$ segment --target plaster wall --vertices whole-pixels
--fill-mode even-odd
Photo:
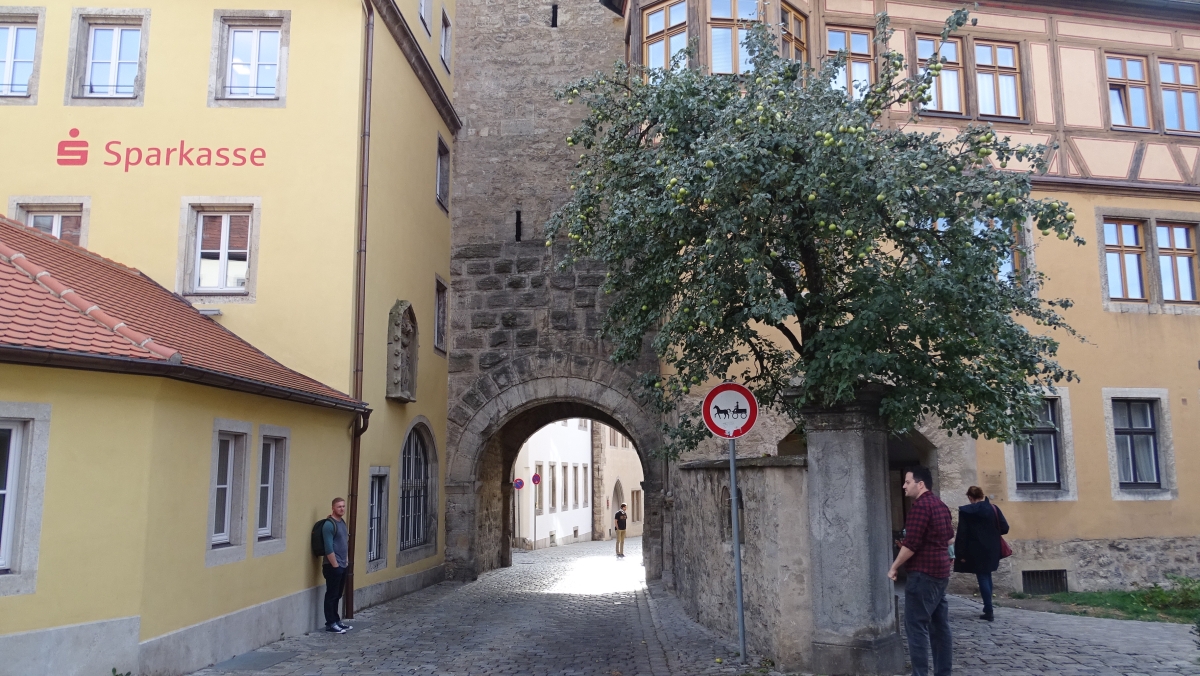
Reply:
[[[603,482],[596,485],[595,494],[598,500],[597,509],[602,526],[598,539],[611,539],[615,537],[614,516],[619,509],[619,501],[614,502],[618,481],[623,501],[629,503],[628,511],[630,518],[627,522],[626,537],[634,537],[642,535],[644,527],[645,491],[642,484],[644,477],[642,463],[631,441],[621,433],[601,424],[600,435],[603,457],[602,468]],[[634,498],[633,491],[641,491],[642,503],[642,518],[635,521],[633,504]],[[616,432],[617,443],[613,444],[612,432]]]
[[[533,434],[522,447],[512,468],[512,478],[522,478],[525,487],[514,494],[519,507],[515,510],[519,515],[514,536],[515,546],[530,548],[535,541],[538,548],[551,545],[550,534],[554,534],[553,545],[565,545],[592,539],[591,500],[593,496],[591,479],[592,453],[591,439],[594,422],[581,419],[567,419],[543,427]],[[534,486],[531,477],[540,463],[543,470],[541,486]],[[569,501],[563,502],[564,466],[567,471]],[[557,473],[554,483],[556,499],[552,508],[550,471]],[[535,508],[535,497],[540,487],[543,504],[540,514]]]

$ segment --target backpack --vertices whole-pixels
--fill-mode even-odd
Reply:
[[[311,547],[313,555],[318,558],[326,556],[327,552],[325,550],[323,536],[323,527],[330,519],[327,517],[316,522],[313,526],[311,534]]]

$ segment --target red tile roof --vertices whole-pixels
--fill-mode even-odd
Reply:
[[[158,375],[350,410],[366,410],[366,404],[278,363],[140,272],[0,216],[0,361],[47,364]]]

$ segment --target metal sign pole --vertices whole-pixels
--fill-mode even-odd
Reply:
[[[747,663],[747,655],[743,599],[740,532],[739,505],[736,468],[736,440],[732,437],[729,442],[731,513],[734,559],[736,600],[740,657],[740,662]]]

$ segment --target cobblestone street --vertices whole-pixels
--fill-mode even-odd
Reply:
[[[194,674],[200,676],[234,673],[285,676],[344,674],[550,674],[622,676],[741,674],[748,670],[735,663],[736,642],[713,634],[690,620],[674,597],[644,582],[639,537],[626,543],[627,559],[614,560],[611,542],[590,542],[515,555],[513,567],[490,572],[470,584],[444,583],[360,613],[348,635],[319,632],[284,640]],[[999,608],[995,624],[978,621],[979,604],[953,596],[951,608],[956,647],[956,674],[1200,674],[1187,626],[1086,618]]]

